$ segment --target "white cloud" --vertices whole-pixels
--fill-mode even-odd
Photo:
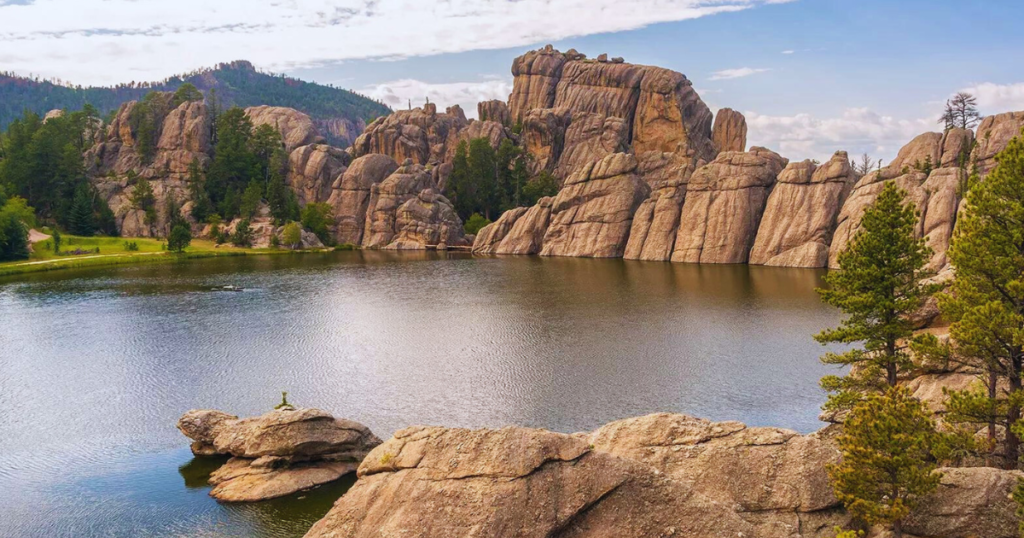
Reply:
[[[851,157],[865,153],[888,161],[894,158],[899,149],[920,133],[936,130],[937,124],[929,119],[901,119],[882,115],[865,108],[850,108],[839,117],[831,118],[819,118],[806,113],[789,116],[774,116],[745,112],[751,145],[768,147],[793,160],[812,158],[825,161],[837,150],[846,150]]]
[[[962,90],[977,96],[978,104],[981,111],[988,114],[1024,110],[1024,83],[1003,84],[983,83]]]
[[[770,69],[764,68],[758,68],[742,67],[744,68],[727,69],[714,72],[709,80],[713,81],[733,79],[747,77],[752,75],[770,71]]]
[[[780,52],[782,53],[780,54],[789,55],[793,54],[797,51],[793,50],[785,50]]]
[[[360,90],[360,93],[379,99],[396,110],[406,109],[410,102],[414,108],[420,106],[429,98],[430,102],[437,104],[439,110],[455,104],[460,105],[468,118],[475,118],[477,114],[477,103],[487,100],[496,99],[506,101],[512,89],[511,79],[494,79],[489,78],[482,82],[431,83],[410,79],[405,79],[379,84]]]
[[[86,84],[158,79],[171,74],[234,59],[246,59],[263,68],[278,71],[350,59],[403,57],[531,45],[577,36],[637,29],[655,23],[685,20],[769,4],[778,0],[632,0],[627,7],[622,0],[449,0],[442,2],[417,0],[223,0],[214,3],[207,0],[37,0],[31,3],[0,4],[0,61],[4,69],[55,77]]]

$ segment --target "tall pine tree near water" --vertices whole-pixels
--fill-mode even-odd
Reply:
[[[824,278],[829,287],[817,290],[825,302],[840,309],[846,316],[838,328],[827,329],[814,337],[821,343],[861,344],[843,353],[829,353],[821,358],[824,363],[855,367],[845,377],[827,376],[821,380],[822,387],[832,393],[826,406],[828,410],[849,409],[860,400],[865,392],[881,391],[896,384],[899,374],[912,364],[905,344],[913,329],[908,317],[933,290],[920,281],[930,275],[923,269],[931,253],[924,240],[913,237],[918,217],[912,205],[904,203],[905,193],[890,181],[863,215],[860,229],[848,246],[839,256],[839,270],[831,272]]]
[[[985,373],[983,379],[989,389],[986,394],[951,393],[951,401],[959,415],[984,417],[1006,428],[1005,445],[1005,466],[1016,468],[1021,450],[1020,428],[1015,426],[1020,421],[1024,395],[1021,378],[1024,373],[1024,140],[1017,136],[997,157],[998,167],[969,192],[965,211],[957,222],[956,231],[949,252],[949,260],[955,268],[955,277],[950,294],[939,297],[943,315],[952,321],[950,334],[956,354],[969,359]]]

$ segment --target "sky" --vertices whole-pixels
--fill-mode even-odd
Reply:
[[[1024,17],[1024,2],[1015,0],[214,0],[0,0],[0,69],[91,86],[153,80],[243,58],[263,70],[360,91],[399,109],[428,99],[442,107],[459,103],[471,118],[480,99],[506,99],[512,87],[511,62],[516,56],[549,43],[562,50],[575,48],[593,58],[602,53],[624,57],[628,62],[666,67],[684,73],[713,112],[724,106],[743,112],[749,123],[748,143],[768,147],[791,159],[827,159],[836,149],[890,160],[904,143],[920,133],[941,128],[937,121],[946,98],[964,89],[977,95],[982,114],[1024,109],[1024,33],[1017,28]]]

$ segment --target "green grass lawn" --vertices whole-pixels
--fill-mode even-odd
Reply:
[[[0,276],[5,276],[73,268],[79,268],[112,265],[171,262],[192,259],[226,256],[284,254],[300,252],[286,249],[272,249],[239,248],[229,244],[216,245],[213,241],[202,239],[193,239],[190,246],[181,254],[165,251],[165,240],[149,238],[86,237],[63,235],[60,255],[53,252],[52,239],[33,243],[33,251],[28,260],[0,263]],[[137,244],[138,250],[126,250],[125,241]],[[81,249],[82,254],[67,254]]]

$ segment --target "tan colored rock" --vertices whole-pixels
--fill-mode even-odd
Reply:
[[[437,113],[435,104],[428,104],[421,108],[398,111],[388,116],[379,118],[367,126],[363,134],[359,136],[352,146],[353,158],[373,153],[385,154],[400,162],[410,158],[415,163],[424,165],[434,162],[443,162],[452,153],[459,140],[457,133],[468,125],[461,109],[453,109],[453,114]]]
[[[553,171],[561,156],[563,150],[566,133],[570,120],[570,114],[568,109],[543,108],[530,110],[522,119],[522,145],[532,158],[529,164],[531,173],[535,175],[543,171]]]
[[[465,141],[467,144],[473,140],[481,138],[487,139],[492,148],[497,149],[504,140],[510,138],[510,132],[500,123],[492,121],[480,121],[472,120],[457,133],[457,142],[448,145],[444,161],[449,162],[453,160],[459,142]]]
[[[671,257],[678,229],[682,206],[685,199],[687,186],[685,181],[673,180],[657,182],[652,189],[650,196],[639,207],[634,215],[629,239],[624,255],[625,259],[652,261],[668,261]]]
[[[971,167],[970,156],[974,143],[974,134],[972,130],[955,128],[947,131],[943,134],[942,151],[940,161],[937,167],[948,168],[963,168],[969,171]]]
[[[634,212],[649,193],[649,188],[637,175],[637,161],[631,154],[617,153],[606,157],[595,163],[589,163],[567,178],[564,186],[552,203],[550,222],[544,237],[541,254],[547,256],[603,257],[621,257],[625,249]]]
[[[509,99],[509,112],[513,123],[524,121],[528,112],[534,109],[551,108],[554,104],[557,86],[562,74],[562,69],[568,57],[549,45],[543,49],[528,52],[513,61],[512,70],[514,81],[513,91]]]
[[[489,100],[478,103],[477,107],[478,113],[478,119],[481,121],[493,121],[506,126],[511,126],[511,118],[508,106],[504,101],[496,100]]]
[[[981,174],[986,175],[992,171],[998,165],[994,157],[1007,146],[1010,140],[1020,135],[1024,124],[1024,112],[1010,112],[986,117],[978,126],[976,136],[977,144],[971,156],[971,162],[976,164]]]
[[[1024,473],[983,467],[969,468],[942,468],[937,471],[943,475],[937,490],[920,502],[918,507],[904,522],[904,532],[921,536],[949,538],[1015,538],[1019,536],[1017,528],[1018,522],[1015,515],[1016,504],[1010,496]]]
[[[539,254],[543,246],[544,238],[550,222],[552,207],[555,199],[551,197],[540,198],[537,204],[527,210],[522,216],[515,220],[514,224],[495,249],[494,254],[519,255]]]
[[[397,170],[398,164],[388,156],[379,154],[369,154],[354,160],[351,164],[336,181],[327,203],[332,207],[335,223],[335,237],[339,243],[358,245],[362,243],[363,231],[371,196],[372,187],[380,183]]]
[[[96,133],[96,143],[85,152],[84,161],[87,174],[101,196],[113,211],[118,228],[124,237],[148,237],[168,234],[169,219],[165,212],[167,198],[172,197],[181,205],[188,200],[188,170],[194,160],[204,169],[209,163],[211,121],[205,103],[189,101],[173,108],[170,93],[164,93],[152,98],[151,105],[156,115],[158,128],[154,134],[155,150],[149,162],[144,162],[137,149],[137,135],[132,128],[130,118],[137,103],[133,101],[121,106],[105,133]],[[155,198],[156,219],[152,222],[145,221],[145,213],[132,205],[130,199],[136,183],[135,176],[149,180]]]
[[[212,496],[225,501],[256,501],[282,496],[334,480],[351,471],[380,440],[363,425],[343,419],[336,419],[328,413],[315,409],[296,409],[289,406],[253,418],[241,419],[218,411],[194,410],[183,415],[178,423],[178,430],[193,440],[192,449],[198,455],[225,454],[235,456],[211,476]]]
[[[507,235],[517,220],[530,210],[524,206],[506,211],[495,221],[479,230],[474,239],[472,252],[475,254],[493,254],[497,253],[498,246]]]
[[[693,88],[691,83],[683,74],[657,67],[646,67],[642,82],[632,128],[632,144],[635,152],[639,154],[651,151],[672,152],[691,158],[693,162],[700,160],[710,161],[716,154],[712,140],[712,113]],[[616,64],[620,67],[628,64]]]
[[[411,159],[407,159],[402,166],[381,183],[372,185],[363,238],[363,248],[383,248],[392,242],[397,234],[396,226],[398,209],[407,201],[418,196],[420,192],[434,187],[430,172],[422,165],[416,164]]]
[[[464,237],[463,223],[456,213],[450,201],[433,188],[428,188],[404,203],[397,209],[395,224],[396,233],[394,239],[383,248],[393,250],[421,250],[431,247],[469,246],[469,242]]]
[[[837,218],[844,200],[856,181],[856,176],[850,165],[847,153],[842,151],[835,153],[831,160],[819,167],[810,161],[791,163],[779,174],[776,185],[769,197],[750,256],[749,264],[791,267],[826,267],[828,263],[828,254]]]
[[[945,372],[947,373],[926,374],[915,377],[906,383],[908,390],[912,391],[914,397],[924,402],[933,413],[945,413],[945,405],[947,398],[943,389],[954,390],[964,390],[969,388],[978,381],[977,375],[971,373],[957,372]]]
[[[575,113],[572,117],[564,136],[564,146],[553,174],[560,178],[565,178],[587,164],[598,161],[610,154],[628,152],[629,126],[622,118],[605,116],[594,113]]]
[[[888,180],[905,174],[913,170],[923,170],[927,163],[931,163],[932,167],[937,168],[942,161],[943,133],[929,132],[917,136],[910,142],[901,148],[896,158],[885,167],[883,176]]]
[[[506,428],[499,430],[467,430],[417,427],[404,429],[369,455],[360,467],[358,483],[307,533],[306,538],[399,536],[417,538],[445,536],[560,537],[600,537],[699,536],[703,538],[732,538],[753,528],[722,505],[713,502],[680,483],[661,476],[638,463],[591,450],[583,437],[521,428]]]
[[[296,193],[298,201],[303,206],[310,203],[318,203],[327,201],[331,194],[332,186],[345,170],[350,157],[343,150],[324,144],[313,144],[296,148],[289,156],[287,182],[290,188]]]
[[[719,110],[715,117],[712,132],[713,144],[717,152],[734,151],[742,152],[746,150],[747,128],[745,117],[740,113],[729,108],[724,108]]]
[[[343,147],[350,146],[356,139],[366,128],[366,122],[361,118],[352,119],[351,118],[323,118],[313,119],[314,125],[317,131],[323,135],[331,144],[341,144]]]
[[[698,169],[690,178],[671,260],[675,262],[704,263],[746,263],[757,232],[769,193],[778,175],[787,164],[785,159],[770,150],[756,147],[745,153],[727,152],[720,155],[712,162]]]
[[[258,127],[262,125],[269,125],[278,130],[282,137],[286,151],[290,153],[301,146],[324,143],[324,139],[317,130],[311,118],[306,114],[291,108],[266,105],[246,108],[245,112],[252,122],[254,127]]]
[[[208,481],[213,488],[209,494],[221,502],[254,502],[271,499],[310,489],[337,480],[345,475],[356,471],[359,463],[351,462],[328,462],[302,463],[284,467],[277,467],[275,458],[262,458],[254,460],[245,458],[231,458],[228,462],[212,473]]]

